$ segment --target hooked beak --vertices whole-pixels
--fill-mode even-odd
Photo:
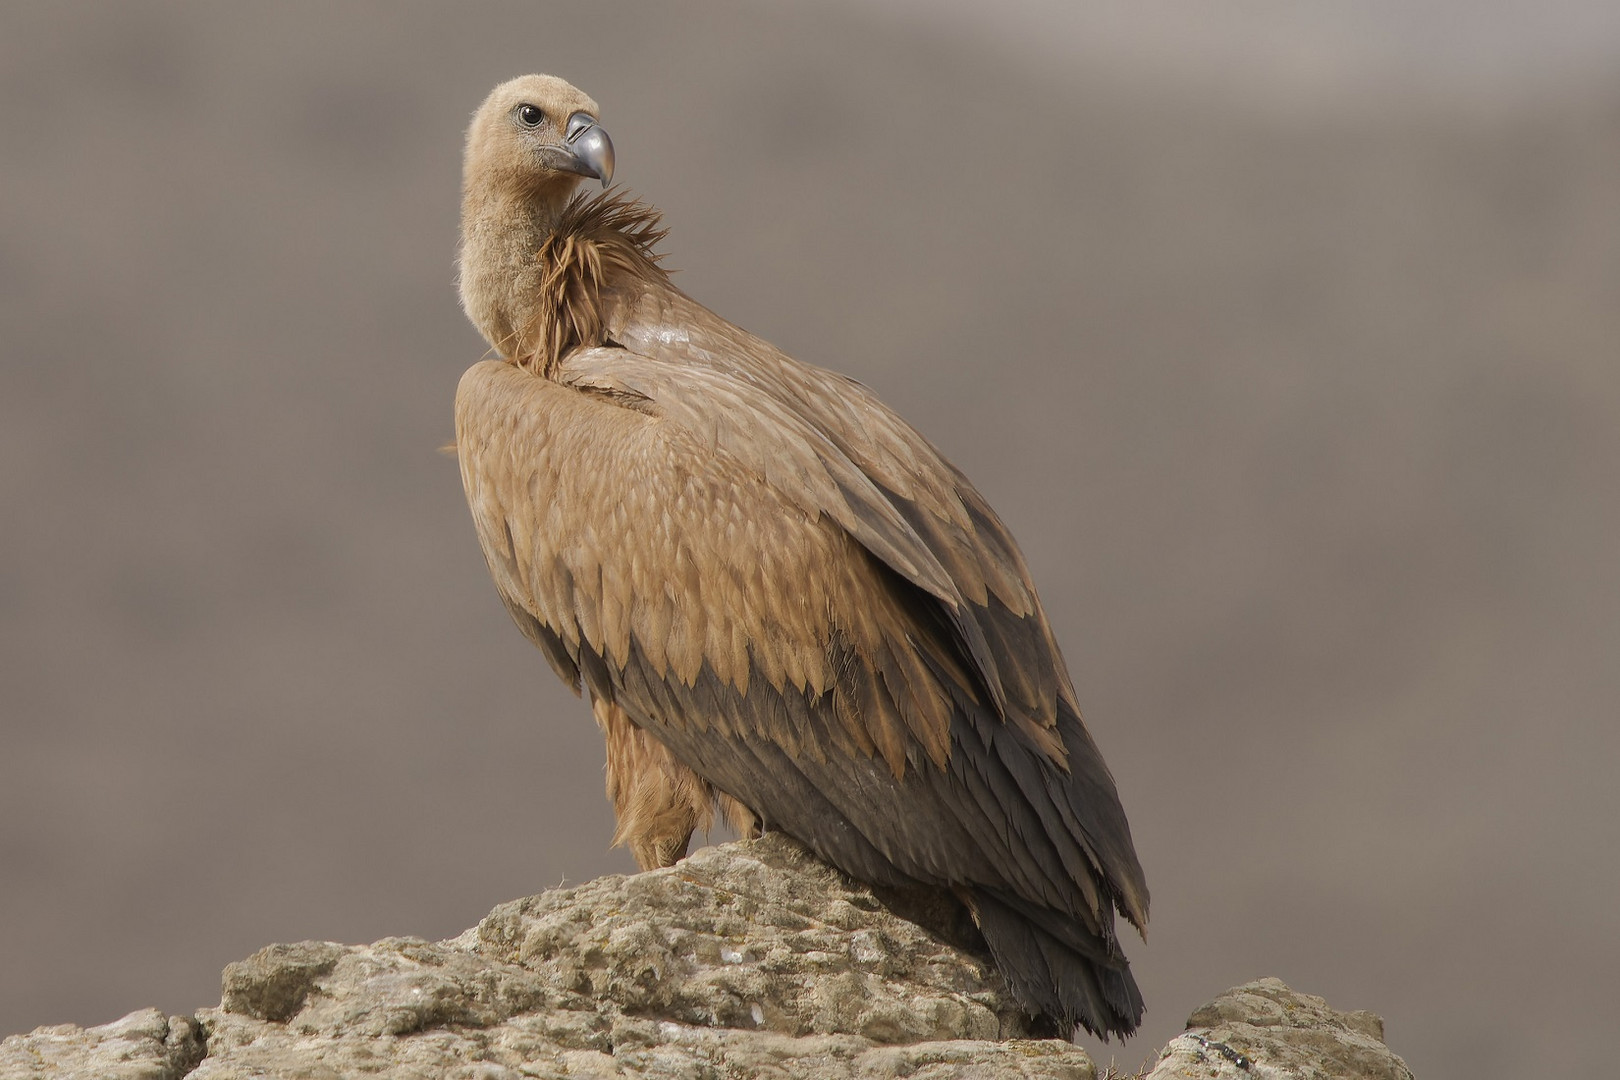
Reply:
[[[612,179],[615,161],[613,145],[607,134],[587,112],[576,112],[569,118],[558,166],[567,171],[598,180],[606,187]]]

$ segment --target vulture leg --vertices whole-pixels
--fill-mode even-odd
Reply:
[[[763,833],[759,818],[755,813],[741,802],[731,796],[716,792],[717,802],[723,816],[740,838],[757,840]]]
[[[618,706],[598,698],[593,703],[593,713],[607,740],[606,791],[615,809],[617,826],[612,843],[627,845],[642,871],[670,866],[686,855],[691,835],[700,824],[707,831],[712,821],[716,794],[712,787],[691,770],[678,762],[662,744],[635,725]]]

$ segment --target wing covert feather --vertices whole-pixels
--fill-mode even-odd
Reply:
[[[831,449],[872,485],[853,505],[857,511],[872,507],[898,514],[907,526],[905,536],[921,543],[944,570],[958,594],[976,609],[994,609],[1011,617],[997,621],[975,610],[957,619],[964,646],[984,676],[997,712],[1007,717],[1006,696],[1015,695],[1015,712],[1045,728],[1055,725],[1058,699],[1078,711],[1077,698],[1017,543],[970,481],[919,433],[862,384],[839,373],[794,360],[770,344],[718,316],[670,286],[627,289],[608,297],[606,322],[610,338],[643,357],[641,369],[684,383],[689,377],[729,385],[752,400],[767,399],[778,413],[789,412],[820,437],[814,447]],[[708,402],[694,393],[687,411],[704,411]],[[864,533],[851,533],[882,557]],[[905,577],[905,568],[885,559]],[[911,578],[937,596],[941,592]]]
[[[971,602],[982,604],[987,593],[994,595],[1010,610],[1024,615],[1032,610],[1033,589],[1020,553],[999,522],[988,532],[978,527],[971,509],[989,510],[968,481],[922,436],[861,383],[842,374],[794,360],[769,343],[732,324],[672,287],[649,287],[613,296],[606,319],[609,336],[637,353],[659,361],[678,361],[683,371],[695,366],[754,385],[807,420],[874,484],[927,514],[927,524],[914,522],[938,557],[963,571],[953,581]]]

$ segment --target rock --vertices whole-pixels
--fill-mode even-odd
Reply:
[[[84,1029],[71,1025],[44,1026],[27,1035],[13,1036],[0,1041],[0,1077],[10,1080],[41,1078],[59,1080],[176,1080],[191,1073],[204,1058],[205,1044],[201,1029],[193,1017],[166,1016],[158,1009],[145,1009],[105,1025]]]
[[[318,1077],[381,1071],[401,1077],[616,1076],[948,1077],[966,1074],[1088,1080],[1096,1074],[1085,1052],[1063,1042],[1021,1039],[1027,1023],[988,964],[890,912],[870,889],[853,884],[781,837],[701,850],[674,868],[626,877],[614,876],[501,905],[472,930],[446,943],[396,937],[358,948],[322,943],[270,947],[227,969],[222,1005],[197,1014],[209,1033],[209,1055],[192,1075],[198,1080],[288,1073]]]
[[[301,1009],[316,979],[329,973],[346,951],[344,947],[336,944],[306,942],[292,945],[279,944],[268,946],[243,961],[227,965],[222,976],[222,1009],[267,1020],[285,1021]]]
[[[1025,1017],[1006,995],[993,969],[887,910],[869,889],[850,882],[785,839],[771,837],[748,844],[706,849],[669,870],[600,880],[500,906],[456,943],[490,960],[537,973],[554,999],[568,1008],[614,1007],[630,1016],[653,1016],[683,1024],[773,1031],[788,1035],[851,1034],[882,1044],[954,1039],[1000,1039],[1027,1033]]]
[[[1190,1016],[1187,1031],[1168,1044],[1146,1080],[1261,1080],[1273,1077],[1306,1078],[1327,1080],[1414,1080],[1411,1071],[1383,1042],[1383,1020],[1369,1011],[1338,1012],[1319,997],[1295,992],[1277,978],[1266,978],[1231,989]]]
[[[99,1028],[51,1027],[0,1042],[0,1079],[231,1080],[270,1076],[321,1080],[360,1075],[488,1080],[542,1077],[711,1077],[1095,1080],[1096,1070],[1084,1051],[1063,1041],[1031,1038],[1027,1022],[986,960],[949,942],[973,943],[956,910],[933,899],[878,892],[847,880],[780,836],[702,850],[671,869],[607,878],[501,905],[459,938],[438,942],[393,937],[365,947],[313,942],[271,946],[225,969],[221,1005],[187,1017],[166,1017],[152,1009]],[[1292,1076],[1411,1078],[1381,1042],[1381,1023],[1370,1013],[1340,1013],[1271,979],[1233,989],[1194,1015],[1189,1032],[1173,1042],[1151,1077]],[[933,932],[894,913],[920,918]]]

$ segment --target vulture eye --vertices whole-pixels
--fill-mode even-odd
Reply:
[[[535,127],[539,125],[545,116],[539,108],[530,104],[522,104],[517,110],[519,118],[524,125],[530,127]]]

